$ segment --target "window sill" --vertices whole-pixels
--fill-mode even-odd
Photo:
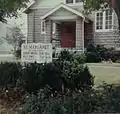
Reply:
[[[40,33],[43,35],[44,35],[47,33],[45,32]],[[55,33],[57,32],[52,32],[53,35],[57,34]]]
[[[115,30],[113,29],[107,29],[109,30],[105,29],[101,29],[103,30],[95,30],[95,32],[113,32]]]

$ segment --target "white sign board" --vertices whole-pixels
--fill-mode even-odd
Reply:
[[[52,62],[52,44],[48,43],[47,44],[39,43],[31,43],[29,44],[22,44],[21,55],[22,62],[26,62],[33,63],[35,62],[40,63],[44,63],[47,62],[45,63]]]

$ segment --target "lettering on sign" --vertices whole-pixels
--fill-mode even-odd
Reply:
[[[35,62],[40,63],[44,63],[47,62],[45,63],[52,62],[52,44],[48,43],[49,44],[37,43],[31,43],[29,44],[22,44],[21,55],[22,62],[26,62],[33,63]]]

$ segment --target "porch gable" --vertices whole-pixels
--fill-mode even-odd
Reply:
[[[84,19],[85,21],[85,16],[80,12],[62,3],[61,4],[51,10],[47,13],[41,17],[41,20],[43,20],[57,12],[58,12],[58,10],[62,9],[66,10],[67,14],[69,12],[70,13],[78,16]]]

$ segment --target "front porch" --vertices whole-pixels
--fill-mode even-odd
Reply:
[[[53,46],[56,50],[68,49],[73,51],[77,51],[84,52],[85,47],[90,39],[94,37],[92,37],[89,35],[93,32],[87,29],[93,29],[92,27],[93,23],[89,20],[84,17],[84,15],[76,10],[73,9],[62,4],[46,14],[41,19],[46,21],[46,40],[44,40],[48,43],[51,42]],[[53,33],[53,23],[55,23],[56,27],[55,29],[55,33]]]

